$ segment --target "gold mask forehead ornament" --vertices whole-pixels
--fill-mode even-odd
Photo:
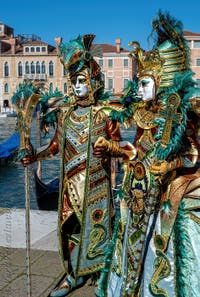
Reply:
[[[130,54],[131,56],[135,58],[137,67],[137,73],[139,78],[146,76],[149,76],[153,78],[155,82],[157,88],[159,87],[161,75],[162,75],[162,67],[165,61],[165,60],[161,58],[158,50],[156,49],[151,50],[153,51],[146,52],[141,48],[139,43],[135,41],[133,41],[128,45],[134,47]]]

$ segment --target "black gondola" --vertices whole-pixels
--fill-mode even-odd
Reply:
[[[20,142],[20,137],[18,133],[13,133],[8,139],[1,143],[0,144],[0,167],[6,166],[13,162],[16,159]]]
[[[37,172],[36,170],[34,174],[35,180],[35,187],[37,204],[39,209],[42,210],[52,210],[56,211],[58,208],[59,184],[59,178],[56,178],[49,182],[45,184],[45,183],[41,181],[41,180],[38,176]]]

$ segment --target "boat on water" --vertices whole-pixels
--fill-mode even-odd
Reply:
[[[1,143],[0,144],[0,166],[5,166],[12,162],[15,158],[17,156],[18,150],[20,143],[20,137],[18,133],[13,133],[8,139]]]
[[[15,111],[9,111],[7,112],[0,112],[0,118],[13,117],[17,117],[17,115]]]
[[[35,184],[35,189],[37,204],[39,209],[42,210],[57,210],[58,208],[59,185],[59,178],[55,178],[48,182],[49,183],[44,183],[38,175],[37,171],[34,172]]]

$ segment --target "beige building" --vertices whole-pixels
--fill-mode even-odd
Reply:
[[[10,110],[11,106],[11,100],[12,95],[16,90],[17,86],[25,80],[37,80],[43,82],[48,89],[52,91],[56,88],[63,93],[67,93],[67,86],[64,68],[59,59],[57,49],[53,46],[44,42],[37,35],[22,35],[14,36],[14,29],[0,22],[0,112],[4,112]],[[132,59],[129,56],[129,51],[121,47],[121,39],[116,39],[116,45],[100,44],[102,51],[102,58],[95,58],[100,64],[105,77],[105,90],[114,93],[119,93],[126,85],[128,80],[132,79],[133,71]]]
[[[184,35],[187,41],[190,48],[191,54],[191,68],[194,73],[195,73],[194,78],[196,80],[198,88],[199,86],[200,88],[200,33],[196,33],[184,30]]]

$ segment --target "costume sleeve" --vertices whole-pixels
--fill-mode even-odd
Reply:
[[[59,152],[59,148],[58,135],[58,130],[57,128],[53,139],[50,143],[46,148],[41,150],[36,154],[37,160],[38,161],[50,158],[55,155]]]
[[[123,141],[121,136],[120,129],[120,123],[116,121],[112,121],[109,119],[108,118],[107,125],[107,133],[110,140],[109,139],[109,144],[107,148],[107,152],[110,153],[111,156],[116,157],[122,157],[123,159],[123,161],[128,161],[133,159],[136,155],[136,150],[134,146],[130,143],[127,141]]]
[[[113,121],[108,118],[106,124],[106,128],[107,132],[106,130],[109,139],[116,141],[120,141],[122,140],[120,132],[120,123],[116,121]]]
[[[181,156],[182,164],[183,162],[183,167],[189,168],[194,167],[198,160],[198,147],[196,142],[190,137],[188,137],[188,141],[190,142],[190,148],[187,150],[182,152]]]

